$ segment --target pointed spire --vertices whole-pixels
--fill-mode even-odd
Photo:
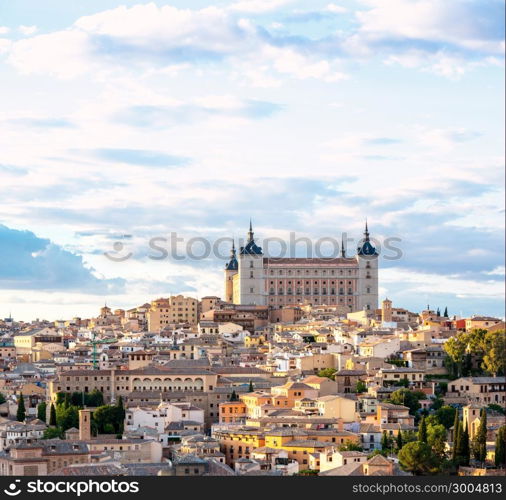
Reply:
[[[369,234],[367,218],[366,217],[365,226],[365,230],[364,234],[365,238],[365,241],[369,241]]]
[[[344,245],[344,235],[342,236],[341,249],[341,256],[342,258],[346,258],[346,253]]]
[[[253,241],[254,237],[252,236],[254,235],[252,227],[252,221],[250,217],[250,221],[248,235],[248,240],[246,241],[250,242]]]

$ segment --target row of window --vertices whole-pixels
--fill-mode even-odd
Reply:
[[[277,270],[270,269],[270,276],[277,274],[278,275],[288,274],[286,275],[292,275],[294,274],[299,275],[303,273],[298,268],[295,272],[289,269],[285,271],[285,270],[281,269]],[[345,273],[343,269],[339,269],[339,273],[332,269],[328,273],[326,269],[321,270],[321,275],[337,275],[335,274],[344,275]],[[306,275],[311,274],[315,275],[319,275],[319,270],[312,270],[308,269],[304,271]],[[357,270],[355,269],[348,269],[348,275],[352,275],[356,274]],[[369,265],[365,267],[370,267]]]
[[[305,288],[304,292],[298,287],[295,291],[295,295],[299,296],[302,295],[328,295],[326,287],[320,291],[318,288],[314,288],[312,294],[310,288]],[[270,288],[269,295],[285,295],[283,288],[278,288],[277,291],[273,288]],[[293,290],[289,287],[286,291],[286,295],[294,295]],[[331,288],[329,295],[336,295],[336,288]],[[345,295],[345,292],[343,288],[339,288],[338,295]],[[353,289],[348,287],[347,295],[353,295]]]

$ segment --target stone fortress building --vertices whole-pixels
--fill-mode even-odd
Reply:
[[[338,258],[271,258],[264,256],[262,249],[255,242],[251,221],[246,243],[237,253],[233,244],[230,258],[225,267],[225,301],[236,304],[269,306],[276,309],[282,307],[308,304],[319,305],[341,306],[344,311],[374,310],[378,308],[378,253],[372,243],[366,222],[364,236],[354,257],[347,257],[343,244]]]

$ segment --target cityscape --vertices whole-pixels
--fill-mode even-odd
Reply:
[[[260,491],[270,491],[272,481],[282,483],[283,495],[316,496],[319,486],[332,480],[332,492],[375,493],[359,489],[376,485],[377,493],[411,493],[423,485],[426,493],[501,493],[506,484],[506,369],[504,149],[505,3],[499,0],[18,0],[0,3],[0,486],[7,496],[30,493],[134,493],[160,495],[165,476],[186,495],[199,483],[225,491],[216,476],[244,493],[250,477]]]
[[[506,394],[505,360],[506,336],[504,319],[485,316],[459,317],[441,306],[411,312],[378,295],[378,253],[371,240],[367,224],[356,257],[318,258],[266,258],[256,242],[251,222],[244,247],[233,249],[225,266],[223,295],[194,298],[181,295],[164,296],[127,310],[102,306],[95,317],[25,323],[10,317],[0,322],[2,373],[0,379],[0,474],[14,476],[208,476],[274,476],[315,475],[321,476],[504,475],[506,462],[505,398]]]

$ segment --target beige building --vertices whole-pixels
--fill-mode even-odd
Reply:
[[[317,398],[316,403],[317,408],[320,415],[329,418],[337,418],[341,419],[346,423],[356,421],[357,415],[357,402],[354,400],[346,397],[335,395],[328,395]]]
[[[178,295],[167,298],[162,298],[155,300],[151,303],[151,307],[147,314],[148,330],[151,332],[158,332],[165,327],[172,324],[188,323],[192,325],[196,325],[198,321],[198,301],[194,298]]]
[[[475,316],[471,318],[465,320],[465,326],[467,332],[474,329],[488,329],[503,322],[502,320],[497,318],[481,316]]]
[[[465,397],[469,402],[483,404],[488,404],[492,403],[505,405],[506,401],[506,377],[502,376],[500,377],[463,377],[455,380],[449,383],[447,397],[457,396],[458,397]]]
[[[146,367],[133,370],[79,370],[63,372],[48,384],[49,397],[51,401],[55,401],[58,392],[90,392],[95,389],[102,392],[106,402],[115,401],[119,396],[128,397],[132,391],[157,391],[158,394],[173,391],[190,391],[203,392],[212,391],[216,387],[218,375],[203,368],[164,368]]]
[[[56,331],[48,328],[44,328],[42,329],[37,329],[26,332],[17,333],[14,337],[14,346],[16,347],[16,355],[31,354],[34,347],[40,348],[45,344],[52,344],[57,343],[62,345],[62,336],[56,333]]]

